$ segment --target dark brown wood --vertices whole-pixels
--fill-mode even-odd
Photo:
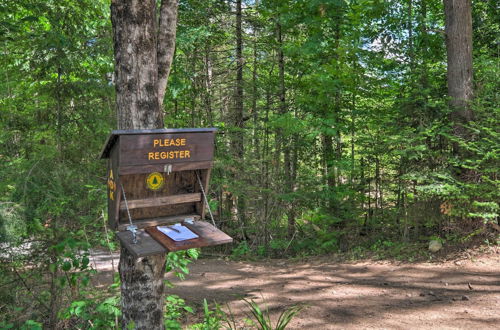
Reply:
[[[187,194],[159,197],[152,199],[150,198],[146,199],[128,200],[126,205],[123,200],[120,204],[120,211],[126,210],[126,206],[130,209],[142,208],[157,207],[168,205],[185,203],[194,202],[198,202],[202,200],[201,193],[193,193],[191,194]]]
[[[157,229],[156,226],[152,227],[147,227],[145,230],[149,235],[155,239],[169,251],[176,251],[202,247],[212,246],[222,244],[230,243],[234,240],[229,236],[215,227],[208,223],[203,221],[196,221],[192,224],[184,223],[182,224],[187,227],[199,236],[198,238],[179,242],[174,241]]]
[[[171,165],[171,171],[176,172],[193,170],[213,168],[213,161],[201,161],[199,162],[188,162],[169,164],[148,165],[134,166],[123,166],[119,168],[119,174],[122,175],[136,174],[158,172],[167,172],[168,165]]]
[[[163,128],[159,129],[129,129],[113,130],[108,137],[101,151],[99,158],[104,159],[109,158],[111,150],[121,135],[131,135],[154,134],[158,134],[181,133],[204,133],[211,132],[215,133],[217,130],[217,128],[194,128],[174,129],[170,129]]]
[[[122,176],[121,177],[128,201],[129,200],[155,199],[174,195],[189,194],[196,193],[196,174],[192,171],[184,171],[180,172],[175,172],[168,174],[164,174],[164,185],[160,190],[156,191],[149,190],[146,185],[146,179],[149,174],[138,174]],[[189,203],[163,205],[156,207],[130,209],[130,213],[133,221],[144,219],[149,219],[159,217],[165,217],[183,214],[191,214],[196,213],[194,201]],[[126,211],[122,209],[119,215],[119,223],[128,223],[128,215]]]
[[[230,236],[220,230],[209,223],[204,221],[196,221],[193,224],[185,223],[182,224],[187,227],[198,235],[203,238],[203,244],[208,244],[200,246],[201,247],[206,246],[210,246],[222,244],[230,243],[234,240]]]
[[[117,237],[125,248],[132,253],[135,258],[150,256],[158,254],[162,254],[167,252],[166,248],[160,244],[147,233],[141,230],[137,231],[137,243],[133,245],[133,237],[131,232],[125,231],[117,233]]]
[[[195,220],[200,220],[200,215],[193,213],[190,214],[184,214],[167,217],[160,217],[147,219],[137,220],[133,221],[133,224],[137,226],[140,229],[152,226],[163,225],[169,225],[181,222],[187,218],[191,218]],[[123,222],[116,228],[120,231],[126,230],[129,223],[127,222]]]
[[[208,187],[211,171],[211,169],[207,169],[209,170],[204,170],[198,171],[205,193],[208,193]],[[195,204],[196,210],[197,213],[201,215],[201,219],[205,219],[206,203],[202,195],[202,199],[199,202]],[[199,183],[197,180],[196,190],[201,192],[200,185],[199,187]]]
[[[167,164],[194,161],[209,161],[213,159],[214,141],[214,133],[182,133],[178,134],[167,134],[129,135],[124,135],[120,136],[120,166],[141,165],[148,165]]]
[[[107,194],[108,192],[108,220],[111,228],[116,229],[119,221],[119,212],[118,210],[120,201],[122,197],[121,183],[120,178],[118,171],[118,148],[112,151],[110,159],[108,166],[108,180],[112,170],[113,174],[113,178],[115,191],[114,192],[114,197],[113,201],[110,197],[110,187],[108,183]]]
[[[119,231],[125,231],[130,223],[129,214],[133,224],[140,228],[177,223],[189,218],[195,220],[204,219],[206,205],[202,195],[197,173],[200,177],[204,189],[207,194],[213,160],[214,140],[215,129],[199,129],[165,130],[124,130],[114,131],[109,137],[101,157],[110,157],[108,175],[112,169],[116,184],[116,194],[113,200],[109,200],[108,210],[112,226]],[[193,229],[199,231],[202,235],[209,234],[206,238],[199,239],[197,247],[220,244],[233,240],[218,230],[214,231],[199,224]],[[150,150],[159,150],[154,152],[184,151],[184,159],[178,159],[147,159]],[[146,181],[148,176],[154,172],[162,173],[164,184],[158,190],[152,190],[147,187]],[[135,255],[145,255],[149,253],[142,247],[140,252],[134,251]],[[128,235],[121,234],[122,239]],[[126,195],[127,205],[124,200]]]

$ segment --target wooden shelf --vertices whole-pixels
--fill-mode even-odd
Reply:
[[[188,218],[193,218],[193,220],[199,220],[201,215],[195,214],[186,214],[184,215],[179,215],[167,217],[162,217],[149,219],[135,220],[133,222],[139,229],[148,227],[153,226],[164,225],[168,225],[181,222]],[[118,225],[118,231],[123,231],[127,230],[128,222],[123,222]]]
[[[133,244],[133,237],[131,232],[125,230],[117,233],[117,236],[121,243],[137,258],[166,253],[170,251],[176,251],[188,249],[218,245],[233,242],[232,238],[212,225],[204,221],[196,221],[192,224],[182,223],[187,227],[198,235],[199,238],[178,242],[173,241],[167,236],[159,231],[156,226],[137,231],[137,243]]]
[[[127,201],[128,207],[130,209],[156,207],[168,205],[185,203],[194,202],[201,202],[201,193],[190,193],[192,194],[187,194],[167,196],[152,198],[141,199],[131,200]],[[120,201],[120,211],[126,211],[126,205],[124,201]]]
[[[133,242],[133,237],[131,232],[127,231],[118,232],[117,235],[118,238],[124,247],[132,253],[136,258],[141,257],[145,257],[153,255],[168,253],[168,250],[154,239],[147,233],[145,231],[139,230],[137,233],[137,242],[135,245]]]
[[[146,228],[145,231],[159,243],[169,251],[176,251],[217,245],[230,243],[234,240],[222,231],[205,221],[195,221],[193,224],[183,223],[182,224],[198,235],[198,238],[177,242],[171,239],[166,235],[157,229],[156,226]]]

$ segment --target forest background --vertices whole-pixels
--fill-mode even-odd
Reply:
[[[415,253],[427,255],[426,247],[431,238],[451,246],[476,243],[498,244],[498,148],[500,20],[496,1],[472,1],[474,98],[470,106],[474,116],[465,125],[468,135],[454,135],[454,120],[448,97],[446,75],[447,66],[443,3],[435,0],[382,1],[372,0],[223,1],[213,0],[188,0],[180,2],[176,52],[164,104],[165,127],[217,127],[216,155],[209,199],[218,226],[236,239],[234,245],[217,250],[233,256],[290,257],[341,252],[360,257],[374,251],[383,256],[413,258]],[[86,294],[83,290],[92,275],[88,258],[91,245],[116,249],[112,233],[106,229],[105,163],[97,158],[108,133],[116,127],[111,23],[108,0],[4,1],[0,1],[0,172],[1,312],[0,326],[33,320],[55,325],[66,307]],[[113,314],[115,302],[109,300],[104,312]],[[62,299],[61,292],[70,292],[70,300]]]

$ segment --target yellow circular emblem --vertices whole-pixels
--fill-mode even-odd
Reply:
[[[158,172],[154,172],[150,174],[149,174],[146,180],[147,187],[151,190],[155,191],[161,189],[164,184],[164,178],[162,174]]]

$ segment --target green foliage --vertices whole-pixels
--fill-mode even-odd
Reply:
[[[441,237],[450,244],[477,241],[498,244],[498,235],[489,229],[498,223],[500,185],[498,179],[499,148],[498,125],[498,15],[494,2],[482,1],[473,5],[474,81],[473,120],[466,124],[467,136],[459,139],[454,133],[447,99],[445,42],[440,32],[444,26],[442,1],[426,0],[410,2],[358,0],[350,1],[279,1],[247,2],[243,14],[243,128],[235,128],[235,62],[234,9],[228,2],[190,0],[180,2],[176,52],[165,101],[166,127],[218,126],[214,168],[208,198],[217,223],[239,243],[229,252],[229,246],[219,248],[235,258],[301,256],[346,251],[358,256],[415,258],[426,251],[425,242],[431,237]],[[90,282],[89,248],[100,246],[116,250],[117,243],[104,227],[106,222],[105,164],[96,159],[108,132],[115,126],[112,46],[109,1],[82,0],[40,1],[1,1],[0,49],[0,244],[8,243],[0,268],[1,327],[51,327],[59,310],[83,327],[101,322],[113,327],[115,301],[89,298],[84,290]],[[191,250],[168,254],[166,268],[183,279],[190,261],[197,258],[199,251]],[[234,153],[234,131],[243,135],[243,158]],[[172,311],[186,312],[182,301],[172,300]],[[205,305],[206,323],[220,316]],[[47,307],[55,296],[55,306]]]
[[[33,320],[26,320],[25,323],[20,326],[19,329],[24,330],[41,330],[43,329],[42,324]],[[14,324],[12,323],[8,323],[8,324],[0,322],[0,328],[3,329],[7,330],[8,329],[14,329]]]
[[[43,329],[42,324],[33,320],[27,320],[21,327],[20,329],[23,330],[39,330]]]
[[[184,279],[186,274],[190,274],[187,265],[198,258],[199,254],[199,249],[189,249],[187,250],[183,250],[175,252],[170,252],[167,254],[166,267],[166,271],[169,272],[173,271],[174,274],[181,279]]]
[[[203,322],[195,324],[189,327],[189,329],[198,330],[216,330],[222,328],[222,322],[225,318],[225,314],[216,303],[215,310],[210,310],[209,306],[206,299],[204,299],[203,304]]]
[[[183,317],[184,317],[186,313],[194,313],[193,309],[189,306],[186,305],[184,300],[175,295],[169,295],[166,297],[165,308],[165,314],[164,318],[165,328],[174,330],[175,329],[182,329],[182,326],[180,322]]]
[[[233,249],[231,253],[231,257],[236,259],[241,258],[248,255],[250,251],[250,249],[247,242],[245,241],[241,241],[243,242],[238,243],[238,245]]]
[[[303,309],[299,306],[293,306],[281,312],[274,326],[271,321],[269,312],[267,308],[263,311],[256,302],[252,300],[248,300],[244,299],[244,300],[250,308],[251,312],[255,319],[260,329],[265,330],[284,330],[292,319]]]
[[[120,307],[120,301],[118,297],[108,297],[101,301],[94,299],[89,299],[78,301],[73,301],[69,307],[61,314],[61,318],[71,320],[74,327],[93,329],[119,329],[118,320],[121,314]]]

